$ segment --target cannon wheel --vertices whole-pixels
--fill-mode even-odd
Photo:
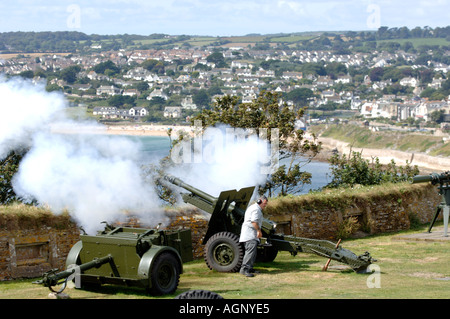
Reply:
[[[236,272],[240,270],[244,254],[244,249],[241,243],[239,243],[239,236],[230,232],[220,232],[210,237],[205,246],[205,262],[210,269],[214,269],[220,272]]]
[[[270,262],[274,261],[278,253],[278,249],[273,247],[274,246],[267,246],[258,249],[257,254],[256,262]]]
[[[169,294],[173,293],[177,289],[179,281],[181,270],[181,266],[180,261],[171,253],[165,252],[158,255],[152,267],[151,272],[151,279],[150,277],[151,284],[150,293],[153,295],[160,295]]]

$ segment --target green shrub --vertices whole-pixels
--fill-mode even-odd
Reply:
[[[419,170],[417,166],[412,166],[407,162],[406,166],[397,166],[393,159],[388,165],[381,165],[378,158],[374,158],[371,163],[368,159],[363,159],[360,152],[352,152],[348,156],[344,155],[334,154],[329,160],[331,165],[332,181],[326,186],[327,188],[350,187],[357,185],[362,185],[366,186],[371,185],[378,185],[389,182],[394,183],[407,181],[409,178],[418,174]]]

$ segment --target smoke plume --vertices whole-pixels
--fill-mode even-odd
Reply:
[[[179,165],[169,170],[170,174],[180,178],[187,183],[216,197],[223,191],[234,189],[238,190],[244,187],[263,185],[267,178],[267,169],[271,164],[271,145],[264,139],[255,134],[251,134],[241,129],[236,129],[223,125],[216,127],[207,128],[202,136],[196,136],[193,141],[185,141],[173,149],[171,156],[173,161]]]
[[[0,107],[0,158],[5,157],[10,151],[25,147],[29,150],[20,164],[18,173],[14,176],[13,185],[16,194],[26,200],[34,201],[47,206],[56,213],[67,210],[76,221],[90,234],[103,227],[100,223],[104,221],[112,222],[124,217],[125,210],[149,223],[165,222],[158,200],[153,191],[153,187],[146,182],[141,174],[139,160],[140,144],[135,141],[124,137],[102,134],[102,127],[92,122],[75,122],[66,118],[64,111],[68,106],[63,94],[46,92],[43,86],[20,80],[8,80],[0,79],[0,95],[2,99]],[[55,127],[61,130],[65,128],[72,133],[52,132]],[[87,133],[78,133],[81,126]]]

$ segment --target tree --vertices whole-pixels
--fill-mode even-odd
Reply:
[[[11,151],[5,158],[0,160],[0,204],[7,204],[19,199],[18,198],[13,189],[12,182],[13,177],[18,170],[20,162],[24,156],[26,152],[22,151]]]
[[[445,114],[443,110],[436,110],[431,113],[431,120],[436,123],[439,124],[444,120],[444,114]]]
[[[136,98],[131,96],[115,95],[113,96],[111,96],[108,100],[108,105],[116,107],[123,107],[124,105],[135,106],[136,104]]]
[[[380,67],[376,67],[372,69],[371,69],[369,73],[370,80],[373,82],[377,81],[381,81],[382,78],[384,73],[384,68]]]
[[[204,89],[200,89],[194,93],[192,98],[194,103],[197,105],[204,107],[208,106],[210,101],[210,98],[206,90]]]
[[[158,74],[164,74],[165,72],[164,62],[160,61],[153,59],[149,59],[145,61],[140,65],[143,67],[143,68],[151,72]]]
[[[295,103],[301,106],[306,106],[307,104],[308,99],[314,96],[314,94],[312,90],[307,88],[298,88],[291,91],[286,95],[288,100],[292,100]]]
[[[215,52],[207,56],[206,60],[211,63],[214,63],[216,67],[217,68],[221,68],[226,67],[226,65],[224,57],[222,53],[220,52]]]
[[[217,99],[212,109],[205,109],[193,118],[192,122],[200,120],[204,129],[219,124],[227,124],[234,128],[254,129],[259,136],[261,129],[267,129],[267,141],[272,140],[273,129],[277,129],[279,140],[279,153],[280,159],[288,159],[288,164],[282,165],[275,171],[268,175],[266,184],[260,186],[260,193],[268,192],[270,196],[278,191],[280,195],[299,192],[304,184],[310,183],[311,174],[300,169],[305,165],[320,151],[320,143],[316,143],[315,139],[311,141],[304,139],[304,131],[296,127],[296,121],[304,116],[305,108],[293,109],[289,108],[286,103],[280,105],[281,94],[264,91],[252,102],[239,104],[239,99],[234,96],[227,96]],[[299,158],[305,159],[302,163]]]
[[[103,74],[113,75],[119,73],[120,73],[120,69],[110,60],[108,60],[108,61],[97,64],[93,69],[96,73]]]
[[[70,84],[74,83],[77,79],[77,74],[81,71],[81,67],[77,65],[73,65],[66,68],[61,71],[60,76],[63,80]]]

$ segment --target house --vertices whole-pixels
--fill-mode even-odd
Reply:
[[[436,89],[440,89],[442,86],[442,84],[445,80],[441,78],[434,78],[431,83],[428,84],[429,87]]]
[[[72,87],[74,89],[82,91],[86,91],[90,89],[91,87],[91,85],[89,84],[73,84]]]
[[[181,106],[185,109],[190,109],[194,110],[197,109],[197,105],[194,103],[191,95],[190,95],[182,99]]]
[[[399,105],[398,103],[397,114],[397,120],[402,121],[403,121],[409,118],[414,118],[416,110],[417,104],[404,103],[400,103]]]
[[[248,68],[252,66],[248,63],[244,61],[232,61],[231,66],[231,68]]]
[[[447,105],[447,103],[442,101],[429,101],[425,100],[420,102],[415,111],[415,117],[420,119],[424,119],[425,121],[429,121],[430,119],[431,113],[435,111],[444,110],[444,113]]]
[[[403,78],[399,81],[400,85],[404,86],[415,87],[419,84],[418,80],[412,77],[406,77],[404,78]]]
[[[252,74],[251,69],[237,69],[235,73],[238,77],[248,77],[252,76]]]
[[[118,88],[112,85],[110,86],[100,86],[97,90],[97,95],[102,95],[104,94],[113,96],[121,93],[121,90]]]
[[[139,96],[140,94],[140,92],[136,89],[128,89],[124,90],[122,95],[127,96]]]
[[[154,89],[149,95],[147,98],[147,100],[150,100],[154,97],[159,97],[165,99],[163,100],[167,100],[168,98],[168,96],[160,89]]]
[[[350,75],[345,75],[343,76],[339,76],[335,81],[335,83],[340,83],[347,84],[352,82],[352,79]]]
[[[118,108],[109,106],[110,107],[95,107],[93,110],[93,115],[97,115],[102,117],[105,118],[115,118],[117,115],[117,109]]]
[[[180,118],[181,116],[181,107],[165,107],[164,112],[164,117],[169,118]]]
[[[184,74],[181,75],[175,80],[179,83],[185,83],[189,81],[190,81],[191,78],[190,75]]]
[[[303,73],[301,72],[294,72],[284,71],[282,75],[282,78],[288,80],[292,79],[295,80],[299,80],[303,78]]]
[[[366,101],[368,102],[363,103],[361,107],[360,113],[366,118],[377,118],[381,117],[386,118],[392,118],[397,116],[398,112],[398,103],[383,103],[378,101],[374,101],[370,102]]]
[[[316,82],[316,85],[320,87],[330,87],[334,85],[334,80],[332,79],[328,76],[319,76]]]

